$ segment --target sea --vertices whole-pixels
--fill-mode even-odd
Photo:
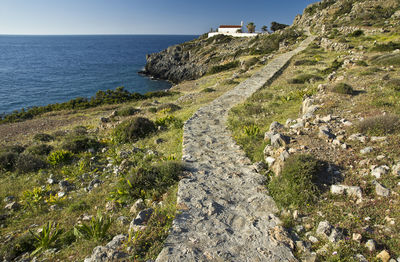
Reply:
[[[10,113],[16,110],[55,103],[64,102],[77,97],[91,97],[99,90],[115,89],[120,86],[131,92],[145,93],[151,91],[163,90],[171,87],[170,82],[152,79],[138,74],[144,67],[146,62],[146,54],[158,52],[170,46],[188,41],[199,37],[194,35],[117,35],[65,36],[20,36],[0,35],[0,115]]]

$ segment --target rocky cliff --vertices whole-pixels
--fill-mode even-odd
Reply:
[[[242,56],[251,55],[267,55],[274,51],[279,49],[281,43],[293,43],[303,34],[299,31],[289,28],[270,35],[263,35],[253,38],[235,38],[228,36],[218,35],[208,39],[206,34],[197,39],[178,45],[173,46],[161,52],[147,55],[147,62],[144,70],[140,73],[151,76],[156,78],[168,80],[174,83],[178,83],[184,80],[191,80],[196,79],[206,74],[212,67],[226,64],[233,61]]]

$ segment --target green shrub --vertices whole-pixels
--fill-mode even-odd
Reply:
[[[12,241],[6,244],[1,245],[0,248],[1,251],[0,256],[1,257],[8,261],[14,261],[14,259],[23,254],[28,252],[32,252],[35,248],[34,243],[35,243],[35,239],[31,234],[27,233],[23,234],[23,235],[15,237]]]
[[[62,148],[62,149],[70,151],[76,154],[82,152],[86,151],[89,149],[97,149],[100,147],[100,143],[96,140],[92,138],[80,136],[76,137],[72,136],[74,137],[69,138],[63,143]]]
[[[254,65],[258,63],[259,61],[260,60],[256,57],[253,57],[251,58],[247,60],[246,60],[244,64],[246,68],[249,68]]]
[[[386,83],[386,87],[393,89],[395,91],[400,91],[400,79],[392,79],[390,80]]]
[[[157,108],[153,107],[151,107],[147,109],[148,111],[148,112],[152,113],[156,113],[157,112]]]
[[[45,161],[39,158],[29,154],[20,154],[15,164],[15,167],[18,172],[22,173],[35,172],[46,167],[47,166]]]
[[[338,93],[341,94],[346,94],[350,95],[354,94],[354,92],[353,88],[349,85],[345,83],[339,83],[332,88],[332,92]]]
[[[18,157],[19,156],[15,153],[9,152],[2,152],[4,153],[0,153],[0,170],[11,171],[13,170]]]
[[[252,137],[256,136],[260,133],[260,129],[255,125],[248,125],[250,126],[245,126],[243,131],[247,136],[251,136]]]
[[[210,74],[214,74],[225,71],[235,68],[239,66],[239,61],[234,61],[221,65],[213,66],[209,71]]]
[[[294,78],[286,80],[290,84],[305,84],[306,82],[315,81],[319,81],[323,79],[319,76],[310,74],[301,74]]]
[[[233,79],[228,79],[224,81],[223,80],[223,84],[228,85],[237,85],[241,82],[239,82]]]
[[[100,241],[105,239],[108,235],[108,231],[113,222],[112,218],[109,217],[100,213],[98,213],[96,217],[93,217],[89,223],[90,224],[84,224],[76,225],[74,228],[74,232],[75,236],[79,238],[83,238],[89,240]]]
[[[63,150],[53,151],[48,157],[47,160],[51,165],[55,166],[65,164],[69,164],[72,160],[74,155],[72,152]]]
[[[173,112],[177,111],[181,109],[181,107],[172,103],[167,103],[162,105],[157,108],[157,111],[172,112]]]
[[[376,56],[371,59],[371,61],[372,63],[377,65],[386,66],[392,66],[390,65],[396,66],[400,66],[400,54],[384,54],[386,55]]]
[[[350,37],[358,37],[364,35],[364,31],[362,30],[355,30],[355,31],[347,35]]]
[[[37,233],[33,233],[32,231],[29,231],[35,239],[35,241],[34,245],[36,249],[33,251],[31,255],[34,256],[39,253],[41,253],[52,247],[55,247],[57,241],[61,234],[62,234],[63,230],[59,228],[59,224],[54,224],[50,222],[47,222],[42,228],[41,232]]]
[[[269,191],[279,206],[286,208],[297,208],[311,203],[316,200],[319,194],[319,190],[317,186],[318,176],[322,168],[321,162],[308,155],[293,155],[288,158],[285,164],[281,175],[273,177],[268,186]]]
[[[202,93],[207,93],[214,92],[217,90],[210,88],[203,88],[205,89],[201,90]]]
[[[326,75],[330,74],[336,71],[343,65],[343,61],[334,60],[329,67],[323,70],[322,71],[323,74]]]
[[[9,152],[17,154],[19,154],[25,151],[26,148],[24,146],[18,145],[13,145],[9,146],[5,146],[2,150],[0,148],[0,152]]]
[[[295,66],[310,66],[314,65],[318,63],[316,60],[309,60],[306,59],[302,60],[298,60],[295,62],[294,63]]]
[[[140,110],[136,108],[132,107],[128,107],[117,111],[116,114],[118,116],[129,116],[134,115],[139,112],[140,112]]]
[[[87,132],[87,127],[83,126],[75,126],[73,129],[72,134],[76,136],[83,136],[87,135],[88,131]]]
[[[358,60],[358,62],[357,60],[355,64],[358,66],[360,66],[367,67],[368,65],[365,61],[361,60]]]
[[[74,213],[75,212],[88,210],[91,207],[83,200],[81,200],[77,202],[70,205],[69,204],[68,211],[72,213]]]
[[[182,164],[177,161],[165,161],[155,164],[145,164],[142,166],[131,170],[127,180],[121,180],[115,190],[110,193],[110,198],[115,201],[122,203],[139,198],[158,198],[167,191],[169,187],[177,183],[182,172],[183,168]]]
[[[170,116],[164,116],[166,117],[159,118],[155,121],[155,125],[158,126],[167,127],[172,125],[173,127],[178,128],[182,128],[183,124],[183,122],[179,119],[178,119],[172,115],[168,115]]]
[[[141,138],[145,137],[156,131],[156,127],[154,123],[150,120],[146,118],[140,117],[135,117],[135,118],[123,122],[117,126],[114,130],[113,134],[114,140],[118,143],[125,143],[134,142]]]
[[[393,51],[397,49],[400,49],[400,43],[389,42],[389,43],[382,44],[378,44],[371,49],[373,51],[384,52],[388,52]]]
[[[397,115],[388,114],[386,115],[376,116],[367,118],[357,124],[356,125],[356,130],[361,133],[378,136],[382,136],[390,134],[399,133],[400,131],[400,119]]]
[[[35,145],[28,148],[27,150],[30,154],[37,155],[48,155],[53,149],[53,147],[49,145],[43,144],[39,144],[41,145]]]
[[[49,142],[55,139],[54,138],[54,137],[48,134],[44,133],[37,133],[39,134],[35,134],[33,138],[34,141],[43,142]]]

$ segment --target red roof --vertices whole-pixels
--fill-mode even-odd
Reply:
[[[238,25],[220,25],[219,28],[242,28],[242,26]]]

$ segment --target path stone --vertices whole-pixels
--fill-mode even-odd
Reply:
[[[311,36],[301,43],[299,47],[292,51],[278,56],[267,65],[251,77],[209,104],[199,109],[184,125],[183,146],[183,160],[192,173],[192,177],[182,179],[179,184],[178,195],[178,211],[163,250],[157,258],[156,262],[172,261],[297,261],[293,255],[287,241],[277,241],[278,237],[273,229],[280,224],[279,219],[274,215],[278,210],[272,198],[268,196],[264,186],[264,177],[254,171],[249,160],[239,146],[235,143],[226,127],[228,112],[235,105],[245,100],[280,72],[295,54],[303,50],[315,39]]]

